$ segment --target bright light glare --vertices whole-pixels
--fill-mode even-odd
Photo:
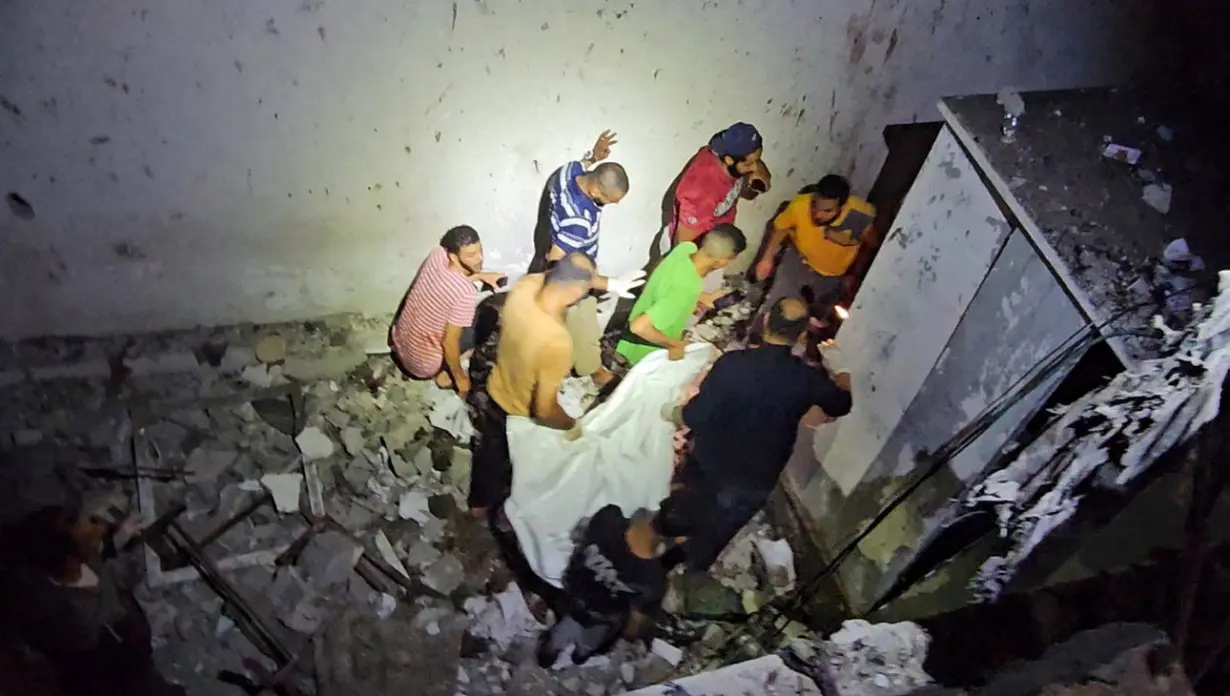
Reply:
[[[834,307],[837,317],[843,321],[849,318],[849,313],[847,309],[838,305]]]

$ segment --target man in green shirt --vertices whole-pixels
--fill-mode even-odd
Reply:
[[[747,247],[747,241],[741,230],[730,224],[720,224],[703,235],[700,247],[691,241],[677,244],[653,272],[631,312],[629,324],[616,348],[633,366],[653,351],[667,349],[672,360],[680,359],[687,344],[682,337],[690,319],[698,310],[712,308],[714,302],[729,291],[720,290],[709,293],[703,292],[704,279],[709,273],[725,268]]]

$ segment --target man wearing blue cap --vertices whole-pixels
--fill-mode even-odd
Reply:
[[[761,136],[754,126],[741,121],[712,136],[708,144],[700,149],[688,163],[676,187],[672,219],[667,229],[672,245],[684,242],[695,242],[704,234],[718,225],[735,223],[738,199],[752,199],[770,188],[770,175],[761,158],[763,149]]]

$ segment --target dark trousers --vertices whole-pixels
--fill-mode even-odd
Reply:
[[[677,478],[677,487],[663,503],[660,512],[669,528],[669,534],[688,537],[671,560],[680,560],[688,570],[703,572],[708,570],[729,543],[748,522],[763,508],[771,493],[733,481],[725,482],[706,474],[702,464],[690,454]]]
[[[488,394],[482,394],[481,403],[472,404],[473,423],[476,433],[473,438],[473,460],[468,504],[472,508],[494,509],[505,501],[510,493],[512,478],[512,469],[506,428],[508,415]]]
[[[538,656],[539,664],[545,668],[553,664],[569,645],[573,645],[572,660],[575,664],[582,664],[592,656],[606,652],[614,645],[627,622],[627,614],[611,615],[603,615],[590,612],[578,605],[560,619],[549,631],[540,645]]]

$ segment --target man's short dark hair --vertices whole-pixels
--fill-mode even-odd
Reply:
[[[450,229],[441,237],[440,244],[448,253],[455,254],[459,254],[462,247],[480,243],[479,233],[472,227],[467,225],[460,225]]]
[[[809,322],[809,316],[804,310],[799,317],[792,318],[787,316],[785,309],[787,302],[790,298],[784,298],[779,300],[770,308],[766,322],[765,330],[769,333],[781,338],[792,342],[796,340],[807,330]]]
[[[844,205],[851,195],[851,186],[847,179],[839,175],[830,174],[823,177],[811,188],[811,192],[820,198],[837,201],[840,205]]]
[[[704,235],[701,244],[702,250],[711,257],[723,260],[735,258],[747,248],[747,241],[743,232],[733,224],[725,223],[716,226]]]
[[[629,180],[625,169],[620,164],[612,162],[605,162],[596,166],[591,172],[603,193],[609,196],[625,196],[629,188]]]
[[[547,271],[545,277],[545,285],[552,285],[566,283],[573,284],[592,283],[595,269],[591,260],[581,252],[573,252],[568,254]]]
[[[18,522],[15,540],[20,557],[30,566],[56,578],[63,571],[69,558],[83,558],[71,531],[72,527],[81,514],[80,508],[74,505],[56,505],[44,507],[28,515]]]

